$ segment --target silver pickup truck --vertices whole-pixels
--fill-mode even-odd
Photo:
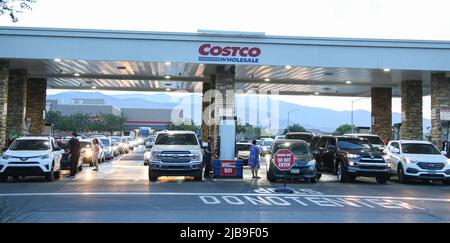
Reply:
[[[159,132],[151,149],[149,157],[149,181],[156,181],[159,176],[190,176],[194,177],[196,181],[202,181],[203,163],[203,155],[202,150],[196,135],[194,132],[186,131],[162,131],[164,132]]]

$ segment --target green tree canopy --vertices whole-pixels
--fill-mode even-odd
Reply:
[[[198,126],[194,124],[193,120],[188,120],[178,125],[173,124],[175,123],[170,123],[166,128],[167,130],[171,130],[176,131],[174,130],[188,131],[192,131],[198,134],[201,128]]]
[[[17,15],[23,13],[23,10],[32,10],[31,5],[37,1],[35,0],[0,0],[0,16],[5,15],[5,14],[9,15],[13,23],[14,22],[18,22],[19,19],[18,19]]]
[[[294,124],[292,125],[291,125],[287,128],[284,130],[283,134],[285,134],[289,132],[307,132],[307,130],[302,126],[298,124]]]
[[[352,130],[352,125],[348,124],[344,124],[340,126],[335,130],[334,134],[338,135],[342,135],[348,133],[352,133],[353,129]],[[353,127],[354,129],[354,126]]]

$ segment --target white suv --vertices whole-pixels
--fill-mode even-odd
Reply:
[[[202,181],[203,161],[203,153],[195,133],[190,131],[164,131],[158,133],[153,146],[150,152],[148,160],[149,162],[149,181],[156,181],[159,176],[193,176],[198,181]]]
[[[390,141],[385,150],[391,164],[391,171],[398,175],[399,181],[406,182],[410,179],[437,180],[441,180],[446,185],[450,184],[450,159],[443,155],[439,149],[430,142],[426,141],[403,140]]]
[[[7,182],[8,176],[12,176],[15,180],[22,176],[45,176],[47,181],[51,181],[55,178],[59,179],[61,170],[60,164],[62,156],[63,150],[59,148],[54,138],[50,137],[23,137],[15,140],[3,154],[0,159],[0,181]]]

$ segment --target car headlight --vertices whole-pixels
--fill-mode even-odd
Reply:
[[[385,162],[389,162],[390,156],[386,154],[385,154],[383,155],[382,156],[382,157]]]
[[[347,157],[350,159],[359,159],[361,156],[357,154],[347,154]]]
[[[11,156],[4,154],[1,156],[2,159],[7,160],[11,158]]]
[[[150,157],[149,160],[152,161],[157,161],[159,160],[158,157],[160,154],[161,153],[157,151],[153,151],[150,153]]]
[[[446,163],[450,165],[450,159],[448,159],[447,158]]]
[[[194,158],[195,160],[199,160],[201,157],[201,153],[199,151],[195,151],[193,152]]]
[[[415,163],[418,161],[413,159],[412,158],[406,157],[405,157],[404,159],[406,163]]]
[[[43,159],[42,160],[50,158],[49,157],[49,155],[48,154],[44,154],[44,155],[39,156],[39,159]]]

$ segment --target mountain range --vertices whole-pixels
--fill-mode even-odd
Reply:
[[[202,97],[198,94],[188,94],[184,96],[174,96],[163,93],[150,93],[146,94],[140,93],[136,93],[118,94],[110,95],[99,92],[92,92],[68,91],[52,95],[48,95],[47,99],[59,100],[60,103],[69,104],[73,98],[90,99],[104,99],[106,104],[114,105],[120,108],[138,108],[161,109],[172,109],[182,104],[193,112],[196,106],[199,111]],[[317,129],[326,132],[332,132],[340,125],[351,122],[351,111],[339,111],[291,103],[280,100],[278,101],[279,111],[277,120],[281,129],[287,126],[287,112],[297,110],[290,113],[290,124],[298,123],[308,129]],[[258,109],[249,104],[254,104],[251,100],[250,96],[242,96],[236,99],[238,103],[237,110],[238,119],[247,122],[258,113]],[[354,122],[355,126],[369,127],[371,123],[371,115],[370,111],[364,110],[354,110]],[[399,123],[401,119],[401,113],[392,113],[393,123]],[[272,116],[269,105],[259,110],[260,113],[266,113],[268,117]],[[195,123],[200,124],[201,115],[197,112],[192,117]],[[426,132],[431,124],[430,119],[424,119],[423,125]],[[267,97],[267,104],[275,104],[271,98]],[[264,121],[251,120],[261,125],[264,125]],[[184,112],[185,115],[192,113],[188,112]]]

